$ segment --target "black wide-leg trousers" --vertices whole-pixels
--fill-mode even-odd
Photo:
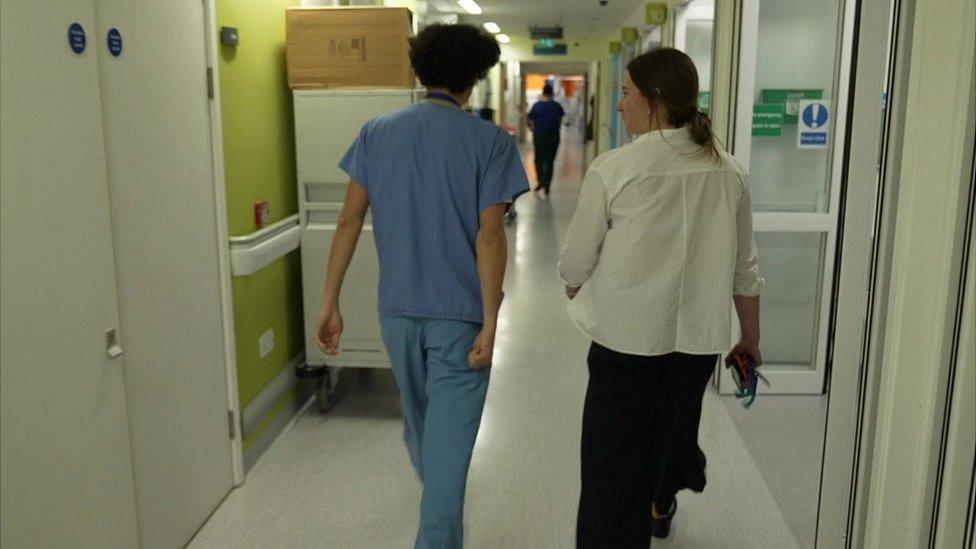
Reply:
[[[699,492],[705,487],[705,456],[697,444],[703,394],[718,359],[718,355],[693,355],[678,353],[650,357],[622,354],[593,343],[588,356],[589,380],[584,406],[581,448],[581,468],[582,484],[577,523],[577,547],[583,549],[647,549],[651,540],[652,503],[663,513],[668,512],[677,492],[686,488]]]

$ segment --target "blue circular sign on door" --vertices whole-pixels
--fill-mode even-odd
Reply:
[[[802,118],[805,125],[810,128],[815,129],[822,127],[828,121],[828,113],[827,109],[824,105],[817,103],[806,105],[802,113]]]
[[[73,52],[77,54],[83,53],[86,47],[87,40],[85,31],[82,25],[76,22],[70,25],[68,31],[68,38],[69,44]]]
[[[121,55],[123,48],[123,42],[121,33],[115,28],[113,28],[108,31],[107,40],[108,48],[112,56],[117,57]]]

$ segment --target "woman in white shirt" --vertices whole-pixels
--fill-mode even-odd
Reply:
[[[585,401],[581,450],[582,482],[577,528],[577,547],[647,547],[652,537],[667,537],[677,505],[674,494],[687,487],[700,493],[705,487],[705,457],[697,443],[703,393],[720,355],[731,348],[730,302],[735,304],[743,337],[731,352],[750,356],[759,365],[762,360],[759,348],[759,294],[764,281],[759,277],[749,190],[743,169],[715,142],[708,117],[697,109],[698,76],[691,58],[676,49],[658,49],[631,60],[618,109],[630,133],[639,136],[631,143],[595,159],[584,178],[576,213],[569,227],[559,269],[570,299],[569,314],[580,330],[593,340],[588,359],[590,378]]]

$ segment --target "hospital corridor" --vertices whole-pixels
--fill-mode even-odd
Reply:
[[[517,201],[518,223],[508,229],[510,250],[507,280],[489,392],[471,466],[466,506],[469,548],[516,547],[555,548],[573,546],[576,508],[574,502],[579,486],[578,444],[586,379],[587,341],[564,314],[566,298],[553,277],[563,234],[575,208],[583,158],[582,135],[567,129],[564,133],[550,200],[527,194]],[[326,417],[309,407],[252,469],[246,485],[229,496],[189,547],[406,547],[413,541],[414,505],[421,491],[402,446],[399,407],[393,376],[383,370],[340,373],[337,391],[342,395]],[[660,545],[667,547],[809,547],[813,544],[822,431],[825,414],[825,397],[806,397],[801,400],[767,396],[751,413],[763,417],[743,428],[748,417],[734,397],[707,392],[700,436],[709,461],[707,493],[680,497],[689,521],[676,520],[674,539]]]
[[[976,0],[51,0],[1,0],[0,267],[0,547],[9,549],[976,549]]]

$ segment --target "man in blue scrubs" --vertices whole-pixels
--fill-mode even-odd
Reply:
[[[339,353],[342,328],[339,297],[342,281],[355,249],[368,207],[372,209],[372,220],[380,267],[379,310],[383,339],[391,359],[403,406],[405,443],[412,463],[424,486],[416,548],[459,549],[463,542],[463,504],[468,470],[487,391],[507,254],[503,217],[506,205],[529,188],[516,143],[506,132],[463,111],[473,87],[499,59],[499,46],[493,37],[470,25],[431,25],[410,41],[410,59],[415,72],[429,93],[422,102],[372,120],[365,125],[339,165],[351,178],[332,247],[317,332],[318,344],[328,356]]]
[[[565,115],[563,107],[553,99],[553,87],[547,83],[543,89],[542,95],[539,101],[534,104],[527,116],[529,126],[533,133],[535,164],[538,184],[537,191],[548,197],[554,170],[554,163],[560,142],[560,129],[562,120]]]

